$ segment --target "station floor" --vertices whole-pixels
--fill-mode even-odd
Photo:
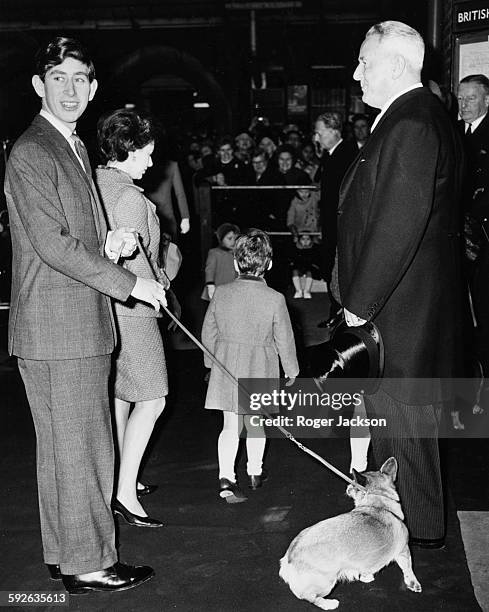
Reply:
[[[156,493],[143,499],[148,514],[165,522],[163,529],[139,529],[116,521],[120,558],[123,562],[153,565],[157,576],[139,588],[119,593],[72,596],[68,609],[81,611],[280,612],[306,612],[315,609],[312,605],[298,600],[278,577],[279,561],[296,533],[316,522],[351,509],[351,500],[345,496],[345,483],[286,439],[270,439],[265,461],[270,477],[262,488],[249,494],[248,502],[230,506],[218,497],[216,442],[220,427],[220,415],[203,409],[206,388],[201,353],[178,334],[166,346],[171,388],[167,407],[154,434],[144,467],[142,481],[159,484]],[[447,547],[437,551],[413,549],[413,568],[424,589],[419,595],[405,589],[400,569],[393,564],[377,574],[374,583],[337,584],[333,594],[340,602],[340,610],[368,612],[416,612],[489,610],[489,446],[487,440],[457,438],[441,441],[447,503]],[[42,560],[36,488],[34,430],[22,384],[14,362],[4,357],[0,365],[2,425],[0,429],[0,591],[63,591],[60,584],[49,580]],[[312,301],[294,300],[288,295],[290,308],[298,329],[308,344],[324,341],[326,333],[315,327],[329,309],[326,294],[314,294]],[[308,439],[305,444],[343,471],[348,473],[350,454],[348,439]],[[204,311],[196,287],[184,304],[183,319],[196,334]],[[246,490],[244,452],[240,455],[238,474]],[[469,421],[466,426],[477,427],[477,422]],[[40,609],[57,610],[54,606]]]

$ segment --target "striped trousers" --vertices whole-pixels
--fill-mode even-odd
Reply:
[[[427,539],[437,539],[445,537],[445,516],[438,441],[438,428],[441,415],[441,405],[409,406],[395,400],[381,390],[373,395],[366,397],[366,409],[368,417],[386,418],[388,427],[371,427],[371,445],[373,464],[372,469],[379,469],[385,460],[392,456],[396,458],[398,465],[398,472],[396,486],[400,496],[407,526],[411,537]]]

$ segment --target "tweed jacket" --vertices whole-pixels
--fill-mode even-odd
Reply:
[[[114,230],[121,227],[130,227],[135,229],[138,233],[146,254],[150,262],[150,267],[139,249],[130,257],[124,260],[123,266],[137,276],[142,278],[155,279],[165,284],[164,276],[159,264],[160,227],[155,206],[150,200],[145,197],[141,188],[135,185],[128,174],[118,169],[111,167],[100,166],[96,170],[96,182],[101,200],[106,212],[110,228]],[[151,306],[137,301],[133,298],[129,298],[126,303],[115,302],[115,310],[118,315],[149,317],[162,317],[163,315]]]
[[[5,190],[9,214],[13,252],[12,298],[9,325],[9,352],[20,357],[43,360],[80,358],[107,354],[113,351],[116,335],[109,295],[124,301],[130,294],[136,281],[135,275],[103,258],[107,226],[90,174],[85,172],[64,136],[42,116],[36,116],[32,124],[16,142],[10,155],[6,169]]]
[[[264,280],[257,277],[241,276],[234,281],[217,287],[206,314],[202,331],[202,342],[236,378],[260,378],[279,379],[279,356],[286,376],[297,377],[299,370],[296,354],[294,336],[284,296],[266,285]],[[207,408],[238,412],[238,389],[206,356],[205,365],[212,368],[205,404]]]
[[[409,379],[452,378],[459,350],[457,331],[460,326],[460,223],[459,204],[463,166],[463,154],[459,139],[447,113],[437,98],[427,88],[418,88],[398,97],[387,110],[345,176],[340,191],[338,239],[339,285],[342,305],[357,316],[375,323],[383,338],[385,353],[385,377],[403,379],[403,384],[385,382],[389,396],[408,404],[430,404],[441,399],[437,383],[413,384]]]

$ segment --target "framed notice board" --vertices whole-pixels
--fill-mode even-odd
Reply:
[[[458,84],[461,79],[471,74],[485,74],[489,79],[489,29],[473,33],[466,33],[458,35],[455,39],[452,78],[452,88],[455,93],[457,90]]]

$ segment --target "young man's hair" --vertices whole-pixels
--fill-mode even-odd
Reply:
[[[240,273],[261,276],[268,270],[273,254],[271,242],[269,237],[264,231],[257,229],[250,229],[244,234],[238,237],[235,244],[234,257],[238,266]]]
[[[77,60],[86,65],[89,71],[88,76],[91,83],[95,78],[95,68],[92,60],[86,48],[76,39],[65,37],[57,37],[50,41],[46,46],[39,49],[35,57],[35,73],[44,81],[47,72],[52,68],[63,63],[66,58],[72,58]]]
[[[143,117],[133,110],[123,109],[118,109],[102,116],[99,120],[97,126],[97,131],[98,143],[101,151],[106,160],[111,161],[124,161],[128,158],[129,152],[140,150],[150,143],[154,141],[154,128],[149,118]]]

